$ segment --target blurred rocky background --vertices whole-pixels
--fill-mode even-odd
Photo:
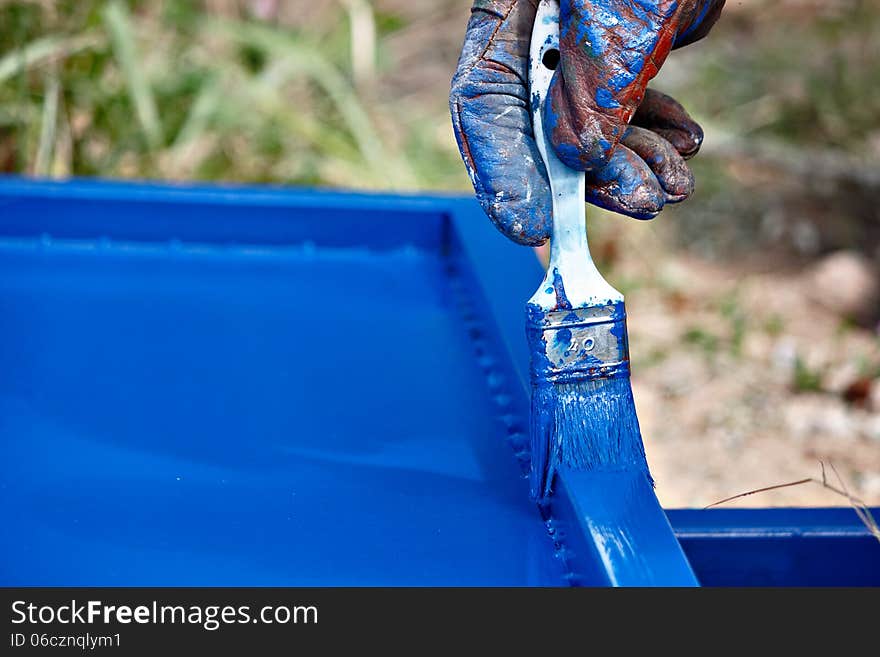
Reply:
[[[729,0],[723,17],[708,39],[672,55],[654,86],[679,98],[706,129],[705,149],[693,163],[698,189],[690,201],[645,224],[593,210],[590,220],[594,249],[609,280],[627,293],[636,398],[659,495],[666,506],[702,506],[736,493],[819,475],[819,460],[834,463],[854,495],[880,505],[880,204],[880,4],[875,0]],[[50,177],[88,176],[258,182],[362,188],[470,190],[449,126],[446,99],[471,0],[156,0],[149,2],[0,0],[0,172]],[[803,485],[743,498],[736,505],[840,505],[848,502],[817,485]]]

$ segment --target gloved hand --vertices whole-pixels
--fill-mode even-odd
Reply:
[[[679,103],[666,95],[646,89],[672,48],[682,47],[705,36],[720,15],[725,0],[560,0],[560,64],[552,80],[543,122],[557,155],[569,166],[586,172],[588,202],[635,218],[652,219],[667,203],[686,199],[693,190],[693,177],[684,160],[698,152],[704,134]],[[450,98],[454,131],[478,198],[490,218],[505,235],[521,244],[542,244],[551,234],[550,186],[534,140],[529,107],[528,78],[528,52],[538,0],[475,0]]]

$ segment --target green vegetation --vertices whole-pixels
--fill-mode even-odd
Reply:
[[[763,325],[764,330],[770,337],[777,337],[783,333],[785,329],[785,321],[783,317],[776,313],[772,313],[765,321]]]
[[[729,323],[730,331],[730,348],[733,355],[739,357],[742,353],[742,348],[747,328],[747,321],[746,316],[740,305],[737,292],[734,292],[722,298],[720,305],[720,312],[723,318]]]
[[[682,336],[685,343],[699,347],[709,356],[716,354],[720,346],[720,339],[715,335],[699,327],[689,327]]]
[[[467,182],[453,145],[435,129],[444,105],[429,108],[400,101],[382,92],[396,67],[386,51],[386,38],[407,27],[399,16],[372,12],[369,3],[352,1],[330,4],[327,18],[305,27],[250,17],[244,3],[140,2],[70,0],[58,2],[0,2],[0,170],[52,176],[83,175],[250,181],[371,188],[460,188]],[[353,51],[361,47],[357,39],[365,41],[367,57]],[[361,85],[357,76],[375,76]]]
[[[799,2],[781,3],[754,3],[754,7],[743,9],[729,5],[711,38],[691,53],[700,63],[691,68],[697,77],[682,85],[681,93],[688,107],[705,118],[734,127],[739,135],[779,138],[796,145],[830,146],[860,152],[870,149],[870,140],[876,137],[880,112],[880,12],[876,0],[848,0],[844,2],[820,3]]]
[[[822,372],[820,370],[812,369],[798,356],[795,361],[795,366],[793,372],[792,386],[795,392],[821,392],[823,388]]]
[[[731,257],[741,253],[773,250],[779,255],[809,258],[841,247],[861,250],[871,258],[880,235],[873,210],[880,184],[880,84],[880,4],[873,0],[762,2],[727,3],[722,19],[707,40],[672,55],[656,85],[678,97],[707,130],[703,153],[692,162],[698,186],[691,201],[670,210],[680,244],[707,257]]]

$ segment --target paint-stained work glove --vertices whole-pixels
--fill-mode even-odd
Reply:
[[[719,16],[726,0],[560,0],[560,40],[561,62],[554,75],[543,122],[558,156],[568,165],[587,172],[587,202],[642,220],[656,216],[666,203],[684,200],[693,191],[693,177],[684,160],[699,151],[703,131],[674,99],[645,87],[660,69],[670,50],[693,42],[706,35]],[[550,192],[545,170],[534,140],[530,116],[528,86],[528,54],[537,0],[475,0],[457,71],[453,80],[450,103],[455,134],[478,198],[488,215],[503,233],[518,243],[536,245],[544,242],[550,235]]]

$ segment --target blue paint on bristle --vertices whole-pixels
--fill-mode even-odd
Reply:
[[[551,493],[556,473],[563,467],[578,471],[608,471],[631,470],[641,471],[652,482],[645,454],[631,386],[624,308],[622,302],[585,308],[565,309],[548,313],[533,305],[528,306],[527,329],[532,361],[531,454],[531,494],[537,500],[545,499]],[[606,358],[599,358],[583,347],[587,339],[610,347],[601,352]]]
[[[574,383],[534,385],[532,390],[531,435],[533,457],[544,455],[541,466],[531,469],[531,495],[538,500],[550,495],[556,472],[564,467],[580,471],[641,470],[652,482],[646,459],[629,378],[624,377],[590,380]]]

